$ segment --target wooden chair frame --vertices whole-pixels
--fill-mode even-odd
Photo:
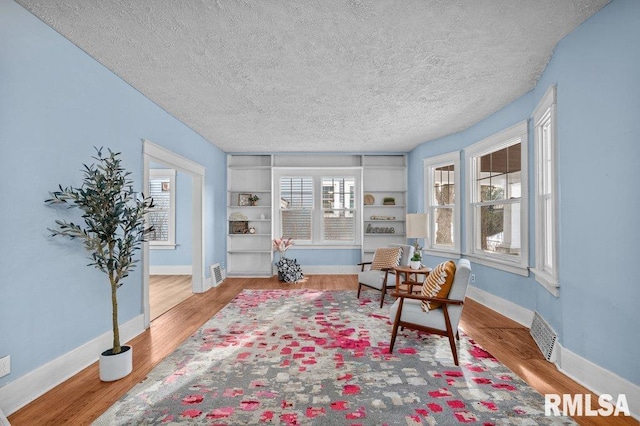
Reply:
[[[360,296],[361,290],[363,286],[376,290],[381,292],[380,304],[380,308],[382,308],[384,303],[384,299],[387,292],[388,284],[389,273],[394,268],[381,268],[381,271],[384,271],[385,273],[381,289],[364,284],[359,282],[357,294],[357,298],[361,297]],[[356,265],[361,266],[361,272],[365,270],[365,265],[371,265],[373,262],[361,262]]]
[[[449,305],[463,305],[465,301],[452,299],[430,297],[402,292],[397,286],[392,296],[399,298],[399,303],[394,320],[390,345],[390,353],[392,353],[399,327],[413,329],[435,334],[448,337],[455,365],[458,366],[458,359],[455,339],[459,340],[459,334],[457,328],[454,332],[450,319],[447,307]],[[442,306],[436,309],[442,309],[444,315],[446,328],[445,330],[438,329],[404,321],[401,321],[402,309],[405,298],[426,301],[440,302]],[[408,280],[402,283],[411,289],[413,285],[419,285],[420,283]],[[424,315],[429,315],[426,311]]]

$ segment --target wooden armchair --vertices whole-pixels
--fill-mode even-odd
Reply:
[[[362,286],[381,291],[380,306],[382,308],[385,296],[388,288],[393,286],[395,278],[393,267],[383,267],[379,269],[369,269],[373,262],[362,262],[357,264],[361,266],[361,270],[358,274],[358,284],[357,298],[359,298]],[[397,248],[401,249],[401,255],[399,261],[393,266],[401,265],[408,266],[413,255],[414,247],[410,245],[396,244],[391,244],[388,248]]]
[[[470,262],[466,259],[460,259],[457,264],[453,282],[447,298],[426,297],[421,295],[407,293],[397,288],[393,294],[397,299],[390,309],[390,318],[394,320],[390,346],[390,353],[393,349],[399,327],[413,329],[448,337],[452,352],[455,365],[458,365],[457,351],[454,336],[459,340],[458,327],[462,312],[464,300],[471,274]],[[424,301],[440,302],[441,306],[435,309],[425,312],[420,304]]]

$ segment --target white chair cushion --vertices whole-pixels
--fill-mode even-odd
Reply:
[[[446,330],[444,314],[442,309],[433,310],[426,313],[422,310],[421,301],[413,299],[404,299],[401,320],[407,322],[441,330]],[[390,320],[394,322],[400,299],[397,299],[391,307],[390,310]]]
[[[358,282],[367,286],[381,290],[382,290],[385,275],[385,271],[375,270],[369,270],[363,271],[358,273]]]
[[[440,308],[426,312],[422,311],[421,301],[413,299],[404,299],[401,320],[407,322],[442,330],[446,330],[446,326],[445,322],[443,309]],[[471,272],[470,263],[467,259],[460,259],[457,264],[454,280],[448,298],[456,300],[464,300],[470,277]],[[462,305],[455,305],[449,304],[448,309],[452,330],[457,330],[463,309]],[[390,309],[390,320],[394,322],[400,299],[397,299]]]

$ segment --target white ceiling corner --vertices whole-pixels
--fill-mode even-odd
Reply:
[[[464,130],[533,89],[560,39],[609,2],[605,0],[410,0],[397,1],[331,0],[316,1],[182,0],[15,0],[17,2],[186,125],[226,152],[405,152],[426,141]]]

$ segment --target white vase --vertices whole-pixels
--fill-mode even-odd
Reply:
[[[410,269],[420,269],[421,265],[421,261],[412,261],[414,260],[410,261]]]
[[[122,350],[119,354],[111,355],[111,348],[101,354],[99,360],[100,380],[106,382],[119,380],[132,372],[132,358],[133,348],[130,346],[121,346]]]

